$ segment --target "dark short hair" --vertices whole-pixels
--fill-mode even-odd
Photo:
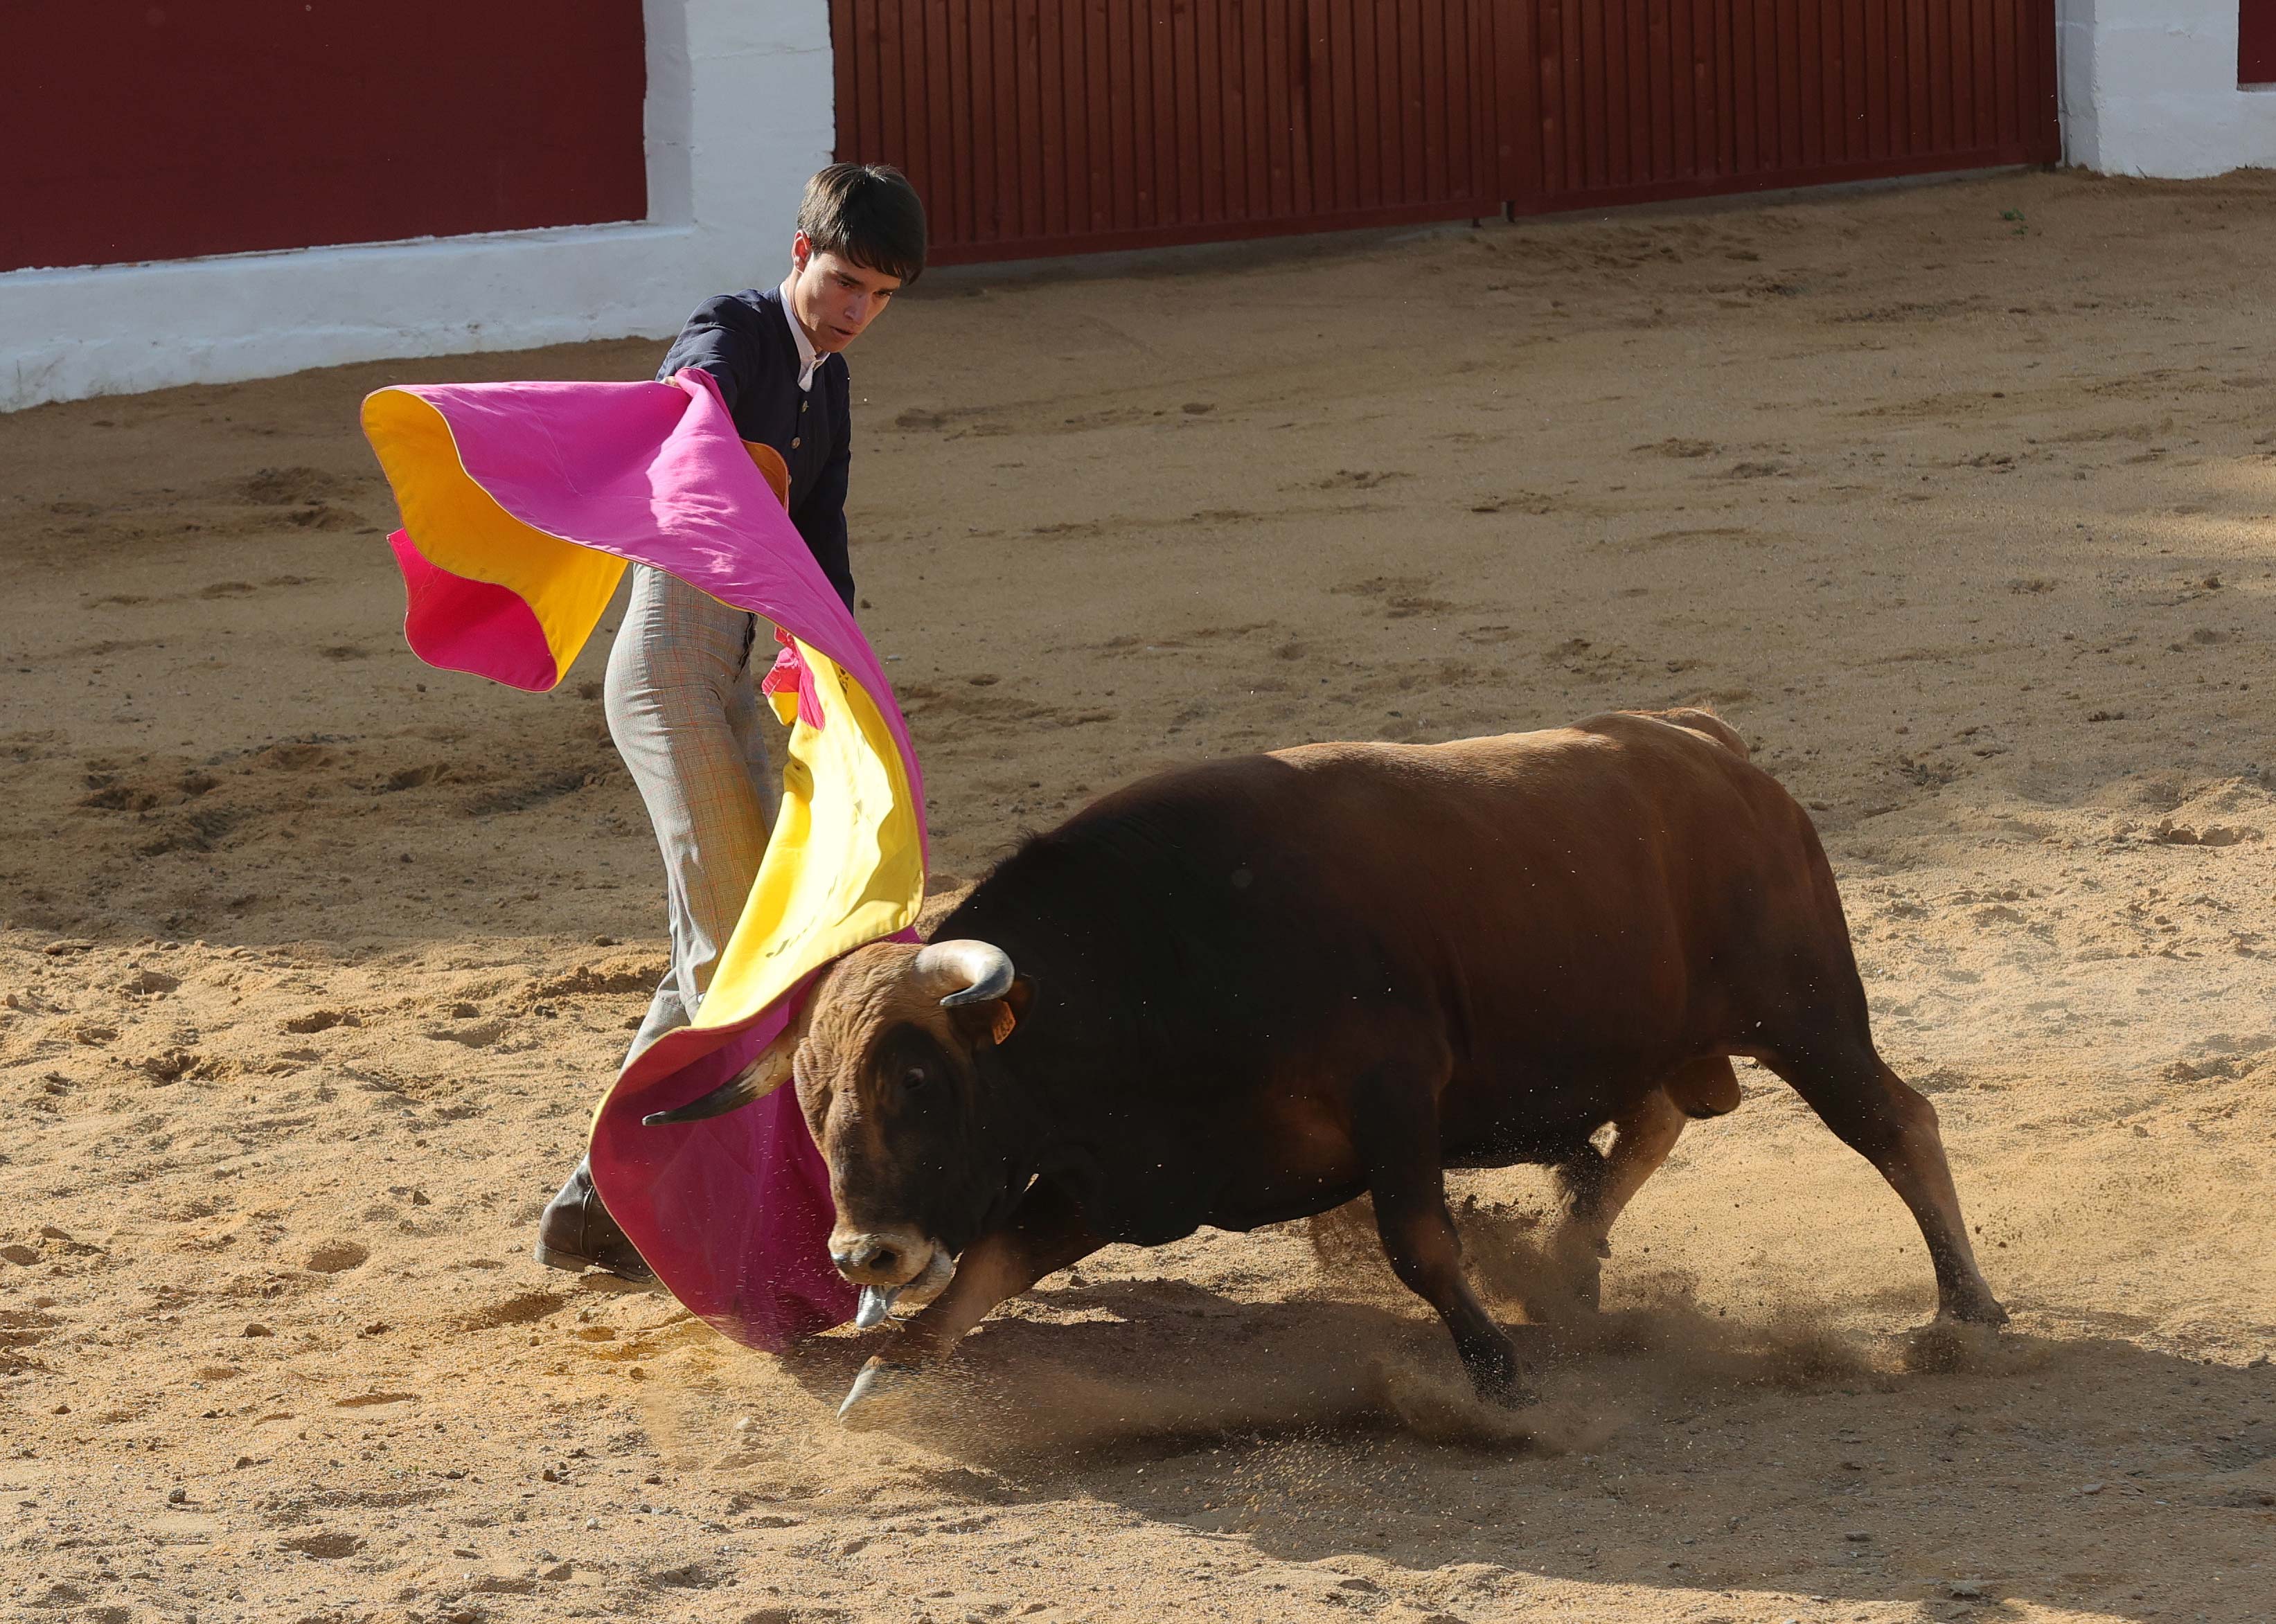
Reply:
[[[889,165],[841,163],[823,169],[809,179],[798,213],[797,228],[806,235],[814,251],[834,254],[876,271],[898,277],[905,286],[918,280],[925,263],[927,229],[923,205],[904,173]]]

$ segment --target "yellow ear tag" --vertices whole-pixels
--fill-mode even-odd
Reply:
[[[1016,1028],[1017,1021],[1008,1003],[998,1002],[992,1028],[992,1037],[995,1043],[1001,1046]]]

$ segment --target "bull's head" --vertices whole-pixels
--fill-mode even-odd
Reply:
[[[996,1053],[1027,1013],[1032,990],[1001,948],[969,940],[931,944],[875,943],[846,956],[816,982],[798,1019],[737,1077],[684,1108],[647,1117],[649,1125],[692,1121],[747,1105],[790,1081],[829,1167],[838,1220],[830,1242],[833,1262],[850,1282],[890,1293],[914,1281],[945,1284],[951,1259],[993,1219],[1023,1181],[1013,1102],[1001,1086]]]

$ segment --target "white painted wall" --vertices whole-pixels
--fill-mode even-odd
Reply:
[[[2058,0],[2058,27],[2065,161],[2107,173],[2174,178],[2208,177],[2242,167],[2276,167],[2276,91],[2244,91],[2237,84],[2239,0]]]
[[[828,0],[644,0],[648,35],[647,147],[650,217],[648,222],[93,268],[0,273],[0,411],[95,395],[265,376],[356,360],[516,348],[605,338],[671,335],[703,297],[776,280],[788,269],[788,244],[805,179],[830,160],[836,136]]]

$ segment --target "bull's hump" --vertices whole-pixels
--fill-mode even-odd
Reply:
[[[1428,744],[1381,741],[1320,742],[1271,752],[1271,759],[1309,771],[1354,769],[1397,776],[1432,777],[1443,772],[1476,767],[1503,767],[1522,758],[1601,747],[1605,740],[1585,725],[1460,739]]]

